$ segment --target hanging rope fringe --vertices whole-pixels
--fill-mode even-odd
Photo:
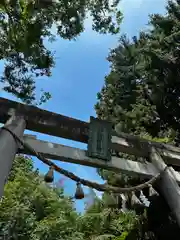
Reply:
[[[151,184],[149,187],[149,196],[157,195],[157,193],[152,186]]]
[[[5,127],[2,127],[2,129],[7,130],[15,139],[17,141],[25,148],[30,152],[33,154],[40,160],[47,165],[52,168],[52,166],[54,170],[67,177],[76,182],[77,182],[79,188],[80,185],[78,184],[81,184],[97,190],[103,192],[123,193],[129,193],[133,191],[138,191],[153,185],[154,182],[160,177],[161,173],[159,173],[148,181],[142,184],[140,184],[136,186],[125,188],[116,187],[106,184],[99,184],[95,182],[92,182],[88,180],[83,179],[79,177],[71,172],[64,169],[58,166],[46,158],[41,154],[37,152],[28,144],[24,142],[18,137],[9,129]],[[162,172],[166,171],[167,167],[167,165],[164,170]],[[82,193],[81,197],[83,195]]]

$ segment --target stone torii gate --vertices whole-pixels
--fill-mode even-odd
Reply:
[[[13,163],[16,153],[21,153],[35,155],[27,149],[20,147],[13,134],[26,143],[33,149],[47,158],[77,164],[98,168],[102,168],[128,174],[142,175],[145,179],[155,177],[158,173],[162,173],[160,179],[160,184],[161,190],[176,219],[180,228],[180,174],[172,168],[173,166],[180,167],[180,149],[170,145],[157,143],[149,141],[123,133],[118,133],[112,130],[111,123],[90,117],[90,123],[71,118],[55,113],[49,112],[33,106],[26,105],[13,101],[4,98],[0,98],[0,122],[5,124],[0,131],[0,198],[3,194],[3,190]],[[62,145],[39,140],[33,135],[24,135],[25,129],[58,137],[60,137],[88,144],[87,151]],[[111,149],[120,152],[147,158],[150,160],[142,163],[111,156]]]

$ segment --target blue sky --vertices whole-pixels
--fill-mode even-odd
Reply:
[[[79,119],[86,121],[89,121],[90,116],[95,116],[94,105],[97,100],[96,98],[97,92],[101,90],[104,82],[104,78],[110,71],[109,65],[106,59],[110,50],[117,45],[119,36],[99,35],[91,30],[91,20],[87,18],[85,32],[75,41],[66,41],[59,38],[53,44],[47,43],[48,48],[56,52],[56,65],[52,72],[52,77],[48,79],[40,79],[37,83],[37,94],[39,94],[41,88],[52,93],[52,99],[41,107],[44,109]],[[122,0],[120,6],[122,10],[124,17],[123,23],[121,25],[121,34],[125,33],[130,37],[138,34],[142,30],[147,29],[148,15],[152,13],[164,13],[167,0]],[[77,165],[56,162],[56,163],[82,177],[93,181],[102,182],[95,169]],[[86,149],[86,145],[75,142],[41,134],[36,134],[39,139],[58,143],[80,148]],[[75,188],[75,183],[69,180],[65,180],[65,193],[73,196]],[[35,160],[35,167],[39,168],[42,173],[47,172],[47,167],[39,161]],[[76,201],[76,207],[78,211],[82,211],[84,207],[83,201]],[[1,91],[0,96],[11,99],[16,100],[14,97]],[[3,62],[0,65],[0,75],[3,70]],[[56,175],[57,180],[60,176]],[[84,192],[88,192],[86,188]]]

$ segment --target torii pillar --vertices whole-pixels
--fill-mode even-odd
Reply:
[[[15,138],[14,138],[10,132],[5,129],[1,128],[0,131],[0,199],[3,195],[4,189],[4,185],[6,184],[8,177],[12,167],[12,164],[17,152],[19,144]],[[12,116],[6,123],[4,126],[5,127],[12,131],[18,138],[22,139],[24,131],[26,127],[26,123],[23,117],[19,116]]]

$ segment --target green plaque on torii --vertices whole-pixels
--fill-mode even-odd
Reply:
[[[88,156],[94,158],[98,158],[106,161],[110,161],[111,159],[111,143],[112,129],[112,125],[110,122],[102,120],[92,117],[90,117],[89,131],[88,150]]]

